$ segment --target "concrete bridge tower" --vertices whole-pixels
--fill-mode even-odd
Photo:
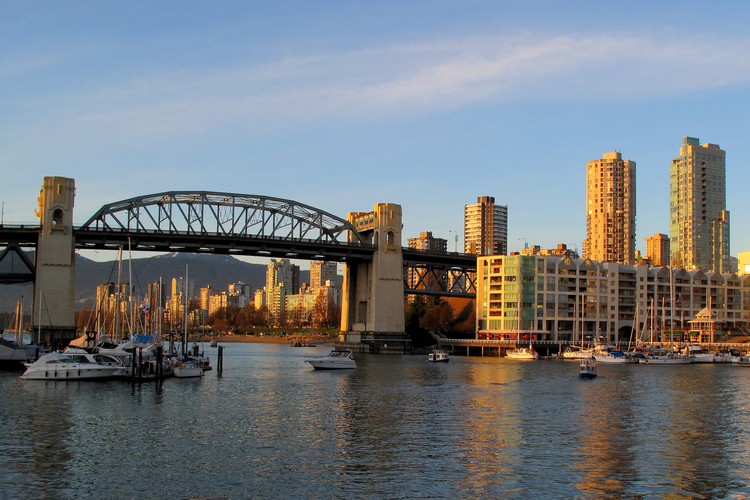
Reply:
[[[38,210],[36,214],[40,219],[41,229],[36,254],[36,275],[34,289],[33,331],[32,336],[36,342],[57,347],[65,345],[76,336],[74,301],[75,277],[75,260],[73,226],[73,212],[75,189],[74,179],[59,177],[45,177],[38,201]]]
[[[376,246],[372,261],[350,261],[345,265],[344,276],[341,329],[343,341],[349,343],[360,343],[366,346],[373,352],[408,352],[410,345],[409,337],[405,334],[403,257],[401,244],[402,224],[402,207],[396,204],[383,203],[375,205],[374,212],[348,213],[348,219],[360,233]]]

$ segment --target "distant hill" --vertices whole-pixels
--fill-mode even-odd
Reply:
[[[232,256],[178,253],[145,258],[132,259],[130,268],[127,262],[122,262],[121,275],[121,282],[128,282],[131,271],[135,293],[142,297],[149,283],[156,281],[161,277],[167,292],[171,289],[171,278],[184,276],[188,265],[188,279],[195,284],[196,295],[199,288],[210,284],[219,290],[226,290],[228,284],[239,281],[249,284],[253,291],[265,285],[266,265],[249,263],[239,260]],[[76,308],[93,307],[95,301],[96,287],[100,284],[108,282],[117,282],[118,266],[116,261],[102,262],[94,261],[76,254]],[[17,299],[24,297],[25,314],[30,314],[32,299],[32,289],[30,284],[22,285],[0,285],[0,313],[13,313]],[[300,282],[309,282],[309,271],[304,270],[300,272]]]

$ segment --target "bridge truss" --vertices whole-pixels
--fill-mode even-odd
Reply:
[[[105,205],[84,224],[75,230],[76,247],[87,249],[115,249],[129,245],[131,249],[173,252],[178,251],[327,260],[369,259],[375,248],[363,238],[349,222],[324,211],[294,201],[264,196],[208,192],[165,192],[128,199]]]
[[[421,250],[403,248],[404,266],[404,288],[406,294],[476,298],[476,256],[460,254],[442,254],[426,252]]]

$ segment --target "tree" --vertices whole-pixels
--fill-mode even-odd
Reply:
[[[437,298],[430,301],[425,312],[420,321],[420,326],[425,330],[443,333],[451,331],[454,320],[453,308],[446,302],[439,298]]]

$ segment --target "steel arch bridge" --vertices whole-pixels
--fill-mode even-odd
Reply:
[[[324,211],[295,201],[267,196],[199,191],[172,191],[135,197],[105,205],[81,226],[73,228],[75,249],[118,250],[128,248],[135,251],[182,252],[292,258],[346,262],[371,260],[376,249],[369,236],[360,232],[348,221]],[[476,292],[475,276],[476,264],[475,256],[459,254],[438,254],[415,249],[403,248],[403,270],[404,292],[408,294],[474,297]],[[0,254],[0,284],[34,281],[35,266],[20,249],[36,247],[41,226],[17,227],[0,227],[0,246],[8,246]]]
[[[329,213],[295,201],[265,196],[228,193],[173,191],[141,196],[105,205],[81,226],[75,229],[76,247],[82,249],[116,249],[129,246],[134,250],[207,253],[331,260],[370,259],[375,249],[349,222]]]

